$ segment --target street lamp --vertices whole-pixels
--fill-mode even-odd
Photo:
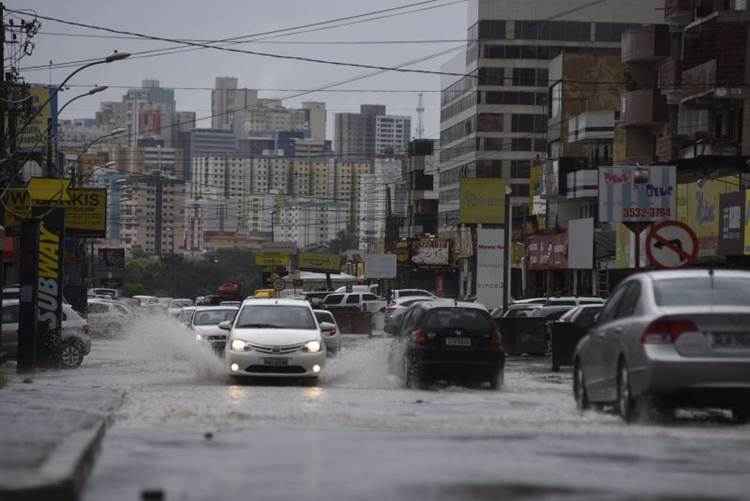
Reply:
[[[97,86],[87,92],[83,93],[72,98],[66,102],[63,106],[58,109],[57,114],[59,116],[65,108],[73,102],[81,98],[96,94],[104,91],[108,89],[108,86]]]
[[[131,53],[123,52],[116,52],[103,59],[92,62],[78,68],[71,73],[64,79],[62,83],[57,86],[48,98],[27,120],[18,130],[17,135],[21,134],[47,106],[51,100],[55,98],[60,90],[64,87],[71,78],[80,72],[90,67],[102,64],[106,64],[128,58]]]

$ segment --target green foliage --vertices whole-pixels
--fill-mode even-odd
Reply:
[[[261,269],[254,265],[254,255],[251,251],[236,249],[225,249],[205,256],[199,260],[191,260],[179,255],[165,257],[161,259],[140,254],[133,257],[126,263],[125,278],[125,291],[128,296],[137,295],[133,290],[138,290],[140,294],[161,296],[193,298],[197,296],[215,293],[219,285],[229,280],[239,281],[243,286],[243,292],[249,294],[255,289],[260,280]]]

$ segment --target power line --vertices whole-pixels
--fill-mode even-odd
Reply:
[[[429,0],[394,8],[379,10],[361,14],[328,20],[294,27],[286,28],[222,39],[213,41],[216,43],[245,44],[261,40],[283,36],[291,36],[313,32],[322,31],[364,23],[431,10],[464,2],[468,0],[456,0],[437,5],[424,7],[404,12],[394,12],[435,2],[439,0]],[[130,60],[184,52],[190,52],[204,49],[191,47],[186,48],[171,48],[153,49],[131,53]],[[67,61],[53,65],[40,65],[21,68],[22,71],[36,70],[56,68],[66,68],[97,59],[82,59],[80,60]],[[380,14],[390,12],[389,14],[353,21],[355,19]],[[334,24],[345,19],[348,22]],[[250,40],[245,39],[253,37],[263,37]]]
[[[252,90],[263,92],[315,92],[338,93],[440,93],[440,90],[420,89],[328,89],[324,90],[310,89],[282,88],[257,88]],[[227,93],[238,92],[244,92],[246,89],[216,89],[212,87],[186,86],[172,86],[164,85],[159,88],[177,90],[213,91],[216,90]],[[75,84],[67,85],[66,88],[95,88],[103,85],[113,89],[136,89],[143,88],[138,85],[129,85],[100,83],[98,84]]]

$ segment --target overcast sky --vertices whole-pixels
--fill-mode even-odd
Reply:
[[[373,1],[369,0],[277,0],[273,1],[135,0],[116,2],[108,0],[12,0],[5,3],[9,9],[35,9],[41,14],[91,24],[160,36],[212,40],[261,32],[414,3],[416,0]],[[291,61],[207,49],[149,58],[133,59],[87,69],[70,83],[86,84],[140,86],[141,79],[157,78],[163,87],[212,87],[215,76],[237,76],[241,87],[268,89],[310,89],[371,72],[367,70]],[[402,40],[456,40],[465,38],[466,3],[460,3],[427,11],[366,23],[275,39],[300,42]],[[104,56],[115,50],[131,52],[175,46],[164,42],[118,39],[78,38],[43,33],[107,34],[43,20],[42,32],[35,38],[36,48],[32,56],[23,60],[22,67]],[[259,51],[391,66],[455,47],[461,43],[378,45],[303,45],[255,43],[235,46]],[[329,110],[329,140],[332,130],[333,112],[357,111],[361,103],[386,104],[390,114],[412,115],[416,126],[417,93],[319,93],[285,102],[296,107],[303,100],[325,101]],[[340,87],[347,89],[399,89],[440,91],[439,76],[389,72]],[[100,94],[80,100],[66,109],[61,119],[93,117],[101,101],[120,100],[125,89],[110,89]],[[210,90],[176,90],[177,109],[197,112],[199,117],[210,115]],[[439,130],[439,92],[425,93],[425,125],[427,137],[435,137]],[[22,71],[27,81],[37,83],[60,82],[72,69]],[[454,53],[412,66],[418,68],[437,70]],[[285,97],[292,93],[266,91],[260,97]],[[70,89],[61,100],[71,97],[81,89]],[[209,121],[198,122],[200,127],[211,126]]]

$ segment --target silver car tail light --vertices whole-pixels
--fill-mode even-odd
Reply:
[[[654,345],[673,344],[683,334],[693,332],[701,332],[693,321],[685,319],[657,319],[648,326],[641,337],[641,344],[646,345]]]

